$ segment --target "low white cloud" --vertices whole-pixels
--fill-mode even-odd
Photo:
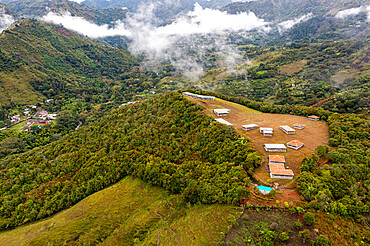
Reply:
[[[141,6],[137,12],[131,14],[126,18],[125,23],[121,21],[115,23],[111,29],[108,25],[97,25],[87,21],[81,17],[73,16],[69,13],[58,14],[56,13],[49,13],[41,19],[57,24],[61,24],[65,27],[92,38],[97,38],[109,36],[126,36],[132,40],[129,46],[129,50],[134,54],[145,54],[146,58],[143,64],[151,69],[155,69],[160,63],[169,62],[179,71],[191,78],[199,77],[203,72],[203,68],[210,65],[206,61],[210,50],[223,58],[223,65],[229,67],[231,71],[234,65],[246,62],[235,46],[230,44],[227,38],[230,33],[240,31],[245,32],[253,30],[257,30],[265,32],[270,30],[269,23],[259,18],[253,13],[241,13],[234,15],[218,10],[203,8],[198,4],[195,4],[194,9],[186,14],[176,19],[171,23],[166,25],[157,25],[158,21],[154,14],[157,9],[161,7],[161,3],[152,3]],[[177,4],[177,1],[162,0],[167,3]]]
[[[301,22],[303,22],[308,20],[313,17],[312,13],[308,13],[310,14],[307,14],[297,18],[285,21],[278,24],[279,33],[280,32],[287,30],[291,28],[295,25]]]
[[[91,38],[98,38],[110,36],[115,36],[119,35],[124,36],[130,36],[131,32],[126,29],[124,23],[120,22],[117,22],[114,28],[109,28],[107,24],[103,25],[97,25],[88,21],[81,17],[73,16],[68,12],[62,13],[58,13],[50,12],[41,18],[44,21],[63,25],[65,28],[70,29],[79,33],[87,36]]]
[[[79,4],[85,1],[86,0],[68,0],[70,1],[79,3]]]
[[[367,22],[370,22],[370,5],[366,5],[368,6],[361,6],[356,8],[352,8],[340,11],[334,16],[337,18],[344,19],[353,16],[355,16],[361,13],[367,13]]]
[[[2,8],[0,8],[0,32],[1,32],[6,29],[11,25],[13,24],[15,20],[14,19],[11,15],[8,15],[6,14],[4,9]]]

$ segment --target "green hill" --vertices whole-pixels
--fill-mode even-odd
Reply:
[[[246,97],[253,100],[271,102],[282,105],[287,104],[295,104],[318,107],[337,112],[366,112],[369,107],[369,77],[370,69],[368,60],[369,46],[368,39],[356,41],[349,40],[343,41],[328,41],[317,43],[294,43],[280,47],[265,48],[253,46],[239,46],[240,50],[251,59],[252,64],[243,68],[248,73],[248,78],[239,74],[231,74],[222,69],[215,68],[209,69],[200,84],[204,88],[211,87],[215,90],[224,94]]]
[[[269,21],[283,21],[304,15],[305,14],[312,13],[315,15],[335,15],[338,11],[351,8],[357,7],[368,4],[368,1],[364,0],[338,0],[334,1],[330,0],[309,0],[311,1],[303,0],[258,0],[260,1],[255,1],[237,2],[229,4],[222,8],[222,9],[231,13],[246,12],[250,11],[255,13],[259,17],[265,19]]]
[[[115,91],[124,91],[123,98],[130,98],[133,94],[141,92],[153,84],[152,79],[148,79],[146,74],[140,70],[138,61],[125,50],[112,48],[73,33],[60,26],[48,24],[32,19],[23,19],[13,25],[2,33],[0,37],[0,59],[2,60],[0,70],[0,100],[2,104],[12,103],[34,103],[42,100],[42,97],[75,98],[82,98],[86,101],[91,101],[94,95],[99,95],[100,101],[108,101]]]
[[[120,8],[115,8],[105,9],[101,10],[93,8],[70,1],[62,0],[51,0],[53,1],[45,0],[16,0],[8,3],[7,2],[7,6],[11,8],[18,16],[25,17],[40,17],[45,15],[50,12],[54,12],[59,13],[68,12],[72,15],[82,17],[89,21],[99,24],[109,24],[114,21],[125,18],[127,10]]]
[[[179,195],[171,195],[163,189],[148,184],[136,178],[127,177],[118,183],[108,188],[89,196],[74,206],[48,219],[29,225],[20,227],[11,231],[0,233],[0,245],[14,246],[27,245],[97,245],[154,245],[158,242],[162,245],[209,245],[216,245],[221,241],[241,212],[241,208],[224,205],[204,205],[188,206],[182,202]]]
[[[113,111],[102,119],[42,148],[37,148],[25,153],[4,158],[0,162],[0,205],[0,226],[2,230],[47,217],[73,205],[89,195],[117,182],[127,175],[138,177],[154,185],[160,186],[173,193],[180,193],[184,199],[192,203],[222,203],[235,204],[243,197],[247,197],[249,193],[246,187],[249,183],[248,173],[260,164],[261,157],[244,141],[240,141],[235,129],[214,122],[212,118],[203,114],[200,107],[193,104],[177,92],[173,92]]]

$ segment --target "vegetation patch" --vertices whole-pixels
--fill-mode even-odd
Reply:
[[[0,229],[5,229],[46,217],[71,206],[91,194],[117,182],[127,175],[138,177],[151,184],[160,186],[174,193],[181,193],[186,200],[192,203],[202,203],[209,204],[218,203],[237,204],[241,197],[248,197],[249,193],[247,186],[250,180],[247,172],[260,165],[260,157],[246,141],[240,141],[235,129],[214,122],[212,118],[203,114],[200,107],[190,102],[177,92],[173,92],[113,111],[107,116],[66,136],[62,139],[42,148],[32,150],[26,153],[5,158],[0,161],[0,205]]]
[[[240,216],[241,210],[235,207],[224,205],[186,205],[179,195],[170,195],[164,189],[150,185],[136,178],[126,177],[117,184],[91,195],[72,207],[46,220],[5,232],[0,233],[0,241],[2,245],[43,245],[47,244],[58,245],[94,245],[98,244],[109,245],[147,245],[160,243],[162,245],[177,245],[178,240],[183,245],[189,245],[188,241],[193,245],[214,245],[221,240],[236,219]]]

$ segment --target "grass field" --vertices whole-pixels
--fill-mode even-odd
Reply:
[[[158,241],[162,245],[201,245],[217,245],[223,238],[237,218],[241,216],[241,208],[223,205],[190,205],[182,202],[177,195],[170,195],[163,189],[152,186],[138,179],[133,180],[132,177],[127,177],[120,182],[88,197],[72,207],[45,220],[19,227],[13,230],[0,233],[0,244],[5,246],[20,245],[157,245]]]

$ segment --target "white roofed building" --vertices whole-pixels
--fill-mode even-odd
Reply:
[[[273,136],[273,128],[261,127],[260,128],[260,133],[261,133],[265,136]]]
[[[286,146],[283,144],[264,144],[264,147],[265,151],[270,152],[286,152],[287,150]]]
[[[211,96],[208,96],[196,94],[188,92],[183,92],[182,94],[185,96],[194,98],[204,100],[215,100],[215,97]]]
[[[232,111],[229,109],[214,109],[213,112],[218,116],[226,116]]]
[[[282,125],[281,127],[280,125],[280,129],[287,134],[295,134],[295,130],[292,128],[286,125]]]
[[[247,125],[242,125],[242,129],[246,131],[253,130],[253,129],[257,129],[259,126],[256,124],[249,124]]]
[[[229,122],[221,118],[216,118],[215,120],[220,123],[223,124],[230,126],[232,126],[234,125]]]

